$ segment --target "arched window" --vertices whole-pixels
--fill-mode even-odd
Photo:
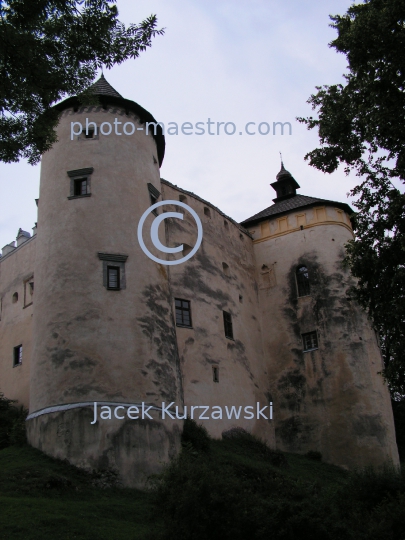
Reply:
[[[303,266],[301,266],[297,268],[296,275],[298,291],[298,295],[299,297],[306,296],[310,295],[310,286],[309,275],[307,267]]]

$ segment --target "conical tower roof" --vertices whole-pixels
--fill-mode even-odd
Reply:
[[[92,84],[89,88],[94,94],[99,95],[108,96],[112,96],[122,98],[123,96],[116,91],[108,82],[105,78],[103,72],[99,79]]]

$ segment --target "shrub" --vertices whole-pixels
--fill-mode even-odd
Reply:
[[[3,393],[0,392],[0,449],[2,449],[12,445],[21,445],[26,443],[26,433],[25,420],[28,412],[21,406],[19,407],[15,405],[16,401],[5,398]]]

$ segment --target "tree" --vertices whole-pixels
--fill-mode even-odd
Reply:
[[[355,222],[356,238],[348,244],[346,260],[358,282],[350,293],[367,311],[381,337],[381,347],[385,365],[383,373],[395,398],[405,397],[405,198],[403,187],[405,180],[405,0],[365,0],[363,4],[352,5],[344,16],[331,16],[331,26],[337,30],[339,36],[329,45],[347,56],[349,72],[344,75],[345,84],[317,87],[317,91],[308,101],[317,112],[317,117],[299,118],[310,129],[317,128],[321,145],[304,157],[317,169],[331,174],[343,163],[346,173],[353,171],[360,178],[360,182],[350,193],[357,196]]]
[[[154,14],[138,25],[132,24],[126,28],[118,19],[118,12],[113,0],[2,0],[0,7],[0,161],[14,162],[25,156],[31,164],[38,163],[42,153],[50,148],[56,139],[54,128],[58,121],[58,114],[51,106],[65,96],[80,94],[89,98],[85,91],[95,77],[98,68],[104,65],[109,68],[129,58],[135,58],[150,45],[153,37],[164,32],[156,29],[157,20]]]

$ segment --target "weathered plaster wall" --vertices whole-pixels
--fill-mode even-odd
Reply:
[[[192,328],[177,327],[176,331],[183,379],[185,405],[226,406],[254,406],[256,411],[256,402],[269,406],[269,400],[266,394],[266,379],[263,361],[262,338],[260,328],[257,284],[252,239],[242,228],[208,203],[167,183],[162,183],[163,196],[167,200],[182,200],[196,211],[203,224],[203,243],[192,259],[179,265],[168,267],[172,299],[179,298],[191,301]],[[241,414],[240,420],[232,419],[203,421],[212,436],[221,437],[222,431],[238,425],[275,445],[273,421],[243,419]],[[172,246],[183,244],[194,246],[196,239],[196,225],[190,214],[185,212],[185,221],[171,218],[166,220],[166,244]],[[223,310],[231,313],[234,339],[225,338],[223,316]],[[219,367],[219,383],[213,381],[212,367]],[[229,267],[224,271],[223,262]],[[176,207],[181,213],[183,208]]]
[[[8,399],[16,399],[21,404],[28,408],[29,400],[30,361],[32,350],[32,330],[34,306],[34,295],[31,295],[29,286],[25,285],[34,275],[34,271],[36,247],[36,235],[0,259],[0,390]],[[23,346],[22,364],[13,367],[13,357],[14,347]],[[14,304],[13,299],[14,292],[18,294],[18,299]]]
[[[53,413],[35,418],[28,423],[29,436],[31,443],[42,451],[61,459],[68,459],[70,463],[89,471],[113,471],[119,474],[118,479],[124,486],[142,488],[150,475],[160,472],[162,464],[174,457],[180,451],[180,434],[182,427],[180,422],[171,420],[160,422],[158,413],[150,413],[154,420],[119,420],[115,419],[102,421],[90,427],[94,413],[88,407],[59,413]]]
[[[279,217],[250,229],[255,238],[256,260],[261,273],[259,284],[265,353],[268,361],[269,383],[275,406],[275,420],[277,448],[294,452],[320,451],[326,461],[351,468],[372,464],[379,464],[388,459],[398,464],[398,456],[389,394],[381,376],[382,361],[375,334],[364,312],[346,297],[346,291],[352,282],[349,271],[342,266],[344,244],[352,238],[348,217],[336,209],[328,206],[291,212],[286,216]],[[296,270],[301,264],[309,269],[311,291],[309,296],[298,297],[296,278]],[[302,334],[317,330],[319,349],[303,353]]]

